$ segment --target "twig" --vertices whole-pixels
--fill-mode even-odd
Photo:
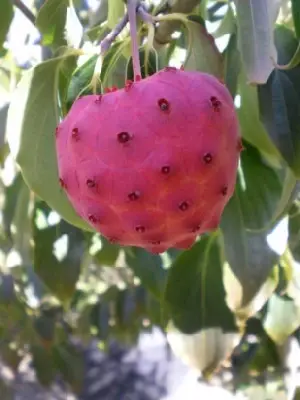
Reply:
[[[26,17],[34,26],[35,24],[35,20],[36,20],[35,16],[29,8],[20,0],[12,0],[13,5],[15,5]]]
[[[140,4],[137,9],[137,12],[143,21],[148,24],[153,24],[154,26],[156,22],[155,17],[153,17],[149,12],[148,14],[147,10],[143,4]]]
[[[122,19],[108,35],[102,40],[100,44],[100,48],[101,54],[104,54],[110,47],[115,39],[122,31],[125,27],[128,22],[128,14],[126,13],[123,17]]]

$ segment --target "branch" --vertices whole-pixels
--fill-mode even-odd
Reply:
[[[35,25],[35,20],[36,20],[35,16],[29,8],[20,0],[12,0],[13,5],[21,11],[30,22],[34,25]]]
[[[154,46],[156,49],[170,42],[172,33],[176,30],[179,25],[180,27],[180,22],[176,21],[161,21],[159,25],[156,30],[155,37]],[[177,0],[168,13],[183,13],[188,14],[192,12],[195,7],[199,4],[199,0]]]
[[[116,38],[122,31],[125,27],[129,20],[128,17],[128,13],[126,13],[121,20],[109,34],[102,40],[100,44],[100,48],[101,54],[103,54],[109,49],[113,42]]]

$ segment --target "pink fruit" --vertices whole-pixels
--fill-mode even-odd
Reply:
[[[127,82],[124,89],[109,92],[103,95],[90,95],[78,99],[57,129],[56,142],[60,182],[74,208],[80,216],[111,241],[126,246],[138,246],[155,253],[160,253],[171,247],[183,249],[191,247],[198,235],[217,228],[224,208],[234,191],[239,155],[242,149],[237,118],[232,99],[226,87],[214,77],[204,73],[183,71],[167,68],[149,77],[135,82]]]

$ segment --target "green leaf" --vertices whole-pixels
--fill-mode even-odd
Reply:
[[[240,108],[237,109],[241,130],[242,137],[254,146],[258,148],[259,150],[273,165],[278,166],[281,161],[280,154],[276,148],[260,120],[258,101],[257,88],[247,84],[244,70],[242,70],[239,79],[239,93],[241,97],[241,103]]]
[[[2,47],[4,42],[12,20],[13,16],[13,3],[9,0],[2,0],[1,3],[0,24],[0,49],[2,52]]]
[[[7,116],[9,105],[8,103],[0,107],[0,148],[2,148],[4,146],[5,142],[5,134],[6,126]],[[1,82],[0,84],[1,86]]]
[[[268,303],[267,312],[266,316],[263,323],[264,328],[271,339],[280,345],[283,345],[287,339],[300,325],[300,310],[296,303],[292,300],[284,298],[274,294],[270,299]]]
[[[298,178],[300,174],[300,85],[300,66],[288,71],[277,70],[273,71],[265,85],[261,85],[258,89],[260,113],[262,121],[268,133],[270,138],[280,153]],[[275,38],[278,51],[278,59],[280,64],[283,64],[292,57],[297,47],[297,42],[291,31],[285,28],[277,28],[275,32]]]
[[[289,243],[289,247],[292,254],[297,263],[299,263],[300,261],[300,244],[299,240],[300,234],[300,211],[299,206],[298,204],[294,204],[291,208],[289,214],[288,233]],[[298,268],[294,267],[294,272],[298,270]]]
[[[103,87],[109,87],[115,85],[119,87],[123,87],[125,82],[126,59],[122,55],[122,50],[123,46],[121,42],[115,42],[105,55],[102,66],[100,76],[101,82],[99,81],[95,92],[101,94]],[[68,111],[70,109],[74,101],[80,96],[93,94],[91,83],[94,73],[96,65],[98,59],[98,55],[94,55],[88,59],[88,60],[75,70],[71,78],[70,84],[68,89],[67,100],[66,102]]]
[[[18,195],[22,187],[24,181],[23,180],[22,176],[19,172],[15,178],[11,185],[6,188],[6,190],[3,211],[3,222],[4,230],[8,238],[12,238],[11,233],[11,224],[13,220],[18,200]]]
[[[35,271],[45,284],[59,300],[67,304],[71,299],[75,291],[76,286],[81,270],[81,262],[85,247],[85,242],[83,233],[76,228],[69,225],[62,220],[58,225],[44,227],[40,229],[35,225],[33,234],[35,246],[34,247],[34,261]]]
[[[28,316],[25,309],[23,303],[19,299],[16,294],[14,287],[14,281],[12,275],[8,274],[0,274],[0,323],[1,337],[3,341],[9,342],[13,340],[16,335],[18,335],[20,340],[22,339],[21,336],[25,337],[27,341],[29,338],[25,336],[28,332],[28,326],[30,325],[30,321],[28,321]]]
[[[65,117],[68,111],[67,103],[68,101],[68,90],[71,78],[71,74],[75,69],[77,66],[77,59],[74,57],[66,57],[62,68],[59,69],[58,78],[58,91],[61,108],[60,106],[60,113],[62,118]]]
[[[13,220],[12,223],[15,227],[15,231],[13,235],[15,249],[19,252],[22,258],[23,263],[31,263],[31,231],[30,198],[30,192],[28,187],[22,179],[22,183],[19,191]]]
[[[282,187],[279,178],[273,169],[264,164],[258,151],[250,145],[246,145],[246,150],[242,152],[240,160],[240,167],[238,170],[238,175],[236,187],[236,193],[239,203],[239,207],[242,215],[244,228],[252,230],[260,230],[267,227],[272,220],[274,214],[280,200],[282,191]]]
[[[83,353],[74,345],[70,343],[65,342],[55,346],[53,353],[54,360],[55,364],[62,375],[63,379],[70,385],[73,390],[75,394],[79,394],[82,390],[84,377],[85,367],[85,362]]]
[[[7,119],[7,138],[11,151],[20,167],[25,181],[34,193],[44,200],[68,222],[85,230],[92,230],[90,226],[77,215],[59,184],[58,170],[55,146],[55,131],[58,121],[58,79],[60,71],[65,67],[65,56],[42,63],[25,73],[12,97]]]
[[[175,326],[183,333],[191,334],[207,328],[220,328],[224,331],[235,331],[236,328],[233,315],[226,304],[222,275],[223,273],[219,250],[216,236],[204,237],[189,250],[182,253],[174,262],[169,272],[165,293],[165,306]]]
[[[221,225],[221,230],[223,234],[223,251],[224,257],[241,286],[240,291],[241,295],[240,304],[240,308],[247,306],[253,299],[267,279],[272,269],[277,262],[279,256],[271,250],[267,242],[267,234],[270,232],[250,232],[245,229],[245,218],[239,196],[236,191],[225,208],[222,218]]]
[[[190,70],[195,70],[212,74],[219,78],[223,78],[222,63],[222,57],[216,45],[212,36],[207,31],[201,18],[196,16],[188,16],[189,21],[186,24],[189,36],[188,44],[187,55],[184,65],[185,69]]]
[[[272,219],[272,223],[281,219],[288,211],[292,204],[296,198],[300,190],[300,182],[296,178],[292,171],[288,168],[286,168],[285,173],[280,201],[278,203]]]
[[[300,40],[300,4],[298,0],[291,0],[292,11],[294,23],[295,30],[297,38],[299,38]]]
[[[266,82],[270,74],[274,68],[274,64],[273,60],[276,60],[276,53],[273,41],[273,24],[277,16],[279,8],[275,2],[265,2],[258,4],[253,0],[234,0],[236,8],[238,30],[239,48],[248,80],[252,83],[262,84]]]
[[[124,1],[122,0],[114,0],[113,2],[109,2],[108,7],[108,25],[110,29],[113,29],[115,26],[123,16],[125,12],[125,8]]]
[[[151,291],[153,295],[159,299],[161,299],[162,292],[164,287],[167,273],[163,266],[163,261],[161,257],[162,256],[151,254],[140,248],[133,247],[126,249],[126,263],[130,269],[134,272],[135,276],[139,278],[141,282],[147,289]]]
[[[9,342],[11,343],[1,343],[0,346],[1,358],[5,364],[11,368],[14,372],[15,373],[17,372],[19,365],[22,359],[22,357],[18,351],[18,349],[15,343]],[[1,396],[2,398],[2,394],[1,392]]]
[[[53,360],[52,354],[52,350],[39,345],[31,345],[32,362],[37,378],[41,385],[48,387],[52,384],[55,379],[58,372]]]
[[[77,68],[71,78],[70,84],[68,88],[67,101],[67,108],[69,111],[74,101],[78,98],[76,97],[92,94],[92,88],[89,86],[91,82],[98,57],[99,56],[95,55],[90,58],[83,64]],[[97,92],[101,94],[101,87],[100,83]]]
[[[40,341],[47,347],[50,347],[54,339],[55,327],[55,320],[53,315],[48,315],[44,313],[36,317],[35,318],[33,322],[35,329],[37,332],[39,336]]]
[[[135,299],[135,294],[131,287],[130,289],[127,289],[119,291],[117,297],[115,310],[116,314],[115,319],[116,317],[116,324],[123,329],[130,329],[137,321],[135,317],[136,304]]]
[[[65,38],[65,29],[67,13],[68,4],[68,0],[47,0],[40,9],[36,19],[36,25],[42,35],[42,42],[45,46],[49,46],[58,47],[67,45]]]
[[[119,255],[120,249],[118,245],[110,243],[106,238],[102,237],[101,236],[101,241],[102,245],[100,250],[95,254],[94,259],[101,265],[114,266]]]
[[[236,33],[233,33],[230,38],[228,45],[225,51],[224,57],[225,73],[224,81],[233,98],[235,98],[237,91],[239,75],[241,70],[241,65],[240,54],[237,48],[237,37]]]
[[[295,82],[292,82],[285,72],[276,69],[271,75],[267,83],[258,89],[260,106],[260,112],[262,120],[273,142],[280,152],[282,156],[298,178],[300,175],[300,100],[294,87]],[[300,74],[299,81],[300,83]]]

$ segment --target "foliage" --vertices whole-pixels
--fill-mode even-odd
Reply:
[[[85,1],[37,1],[27,16],[32,15],[39,33],[38,44],[42,57],[30,57],[24,66],[19,60],[10,38],[17,30],[11,23],[15,10],[9,0],[0,5],[0,120],[1,201],[0,256],[0,355],[15,371],[26,349],[30,348],[38,378],[43,385],[49,386],[59,372],[76,393],[81,391],[83,357],[70,338],[75,336],[85,342],[95,336],[105,347],[112,338],[134,344],[140,332],[156,325],[184,341],[192,339],[202,343],[215,331],[219,338],[210,342],[213,350],[229,333],[242,337],[250,330],[251,321],[256,320],[260,327],[255,333],[261,340],[257,350],[257,359],[248,364],[248,369],[263,370],[272,364],[269,347],[284,344],[300,327],[299,257],[300,105],[300,9],[298,0],[291,0],[291,10],[279,1],[258,3],[251,0],[217,1],[178,1],[169,7],[149,1],[149,13],[158,18],[155,27],[139,18],[138,30],[143,77],[169,65],[211,73],[223,80],[235,100],[244,148],[240,162],[235,192],[224,212],[219,229],[200,238],[190,250],[181,252],[170,249],[162,255],[152,255],[141,249],[119,247],[92,230],[75,212],[59,185],[54,141],[55,129],[59,120],[64,117],[77,97],[95,91],[100,94],[107,86],[121,87],[133,76],[129,29],[125,28],[106,53],[99,56],[101,39],[112,30],[126,11],[123,1],[100,2],[99,8],[86,14]],[[225,359],[226,351],[220,354],[209,375]],[[203,372],[212,366],[203,359],[197,366]]]

